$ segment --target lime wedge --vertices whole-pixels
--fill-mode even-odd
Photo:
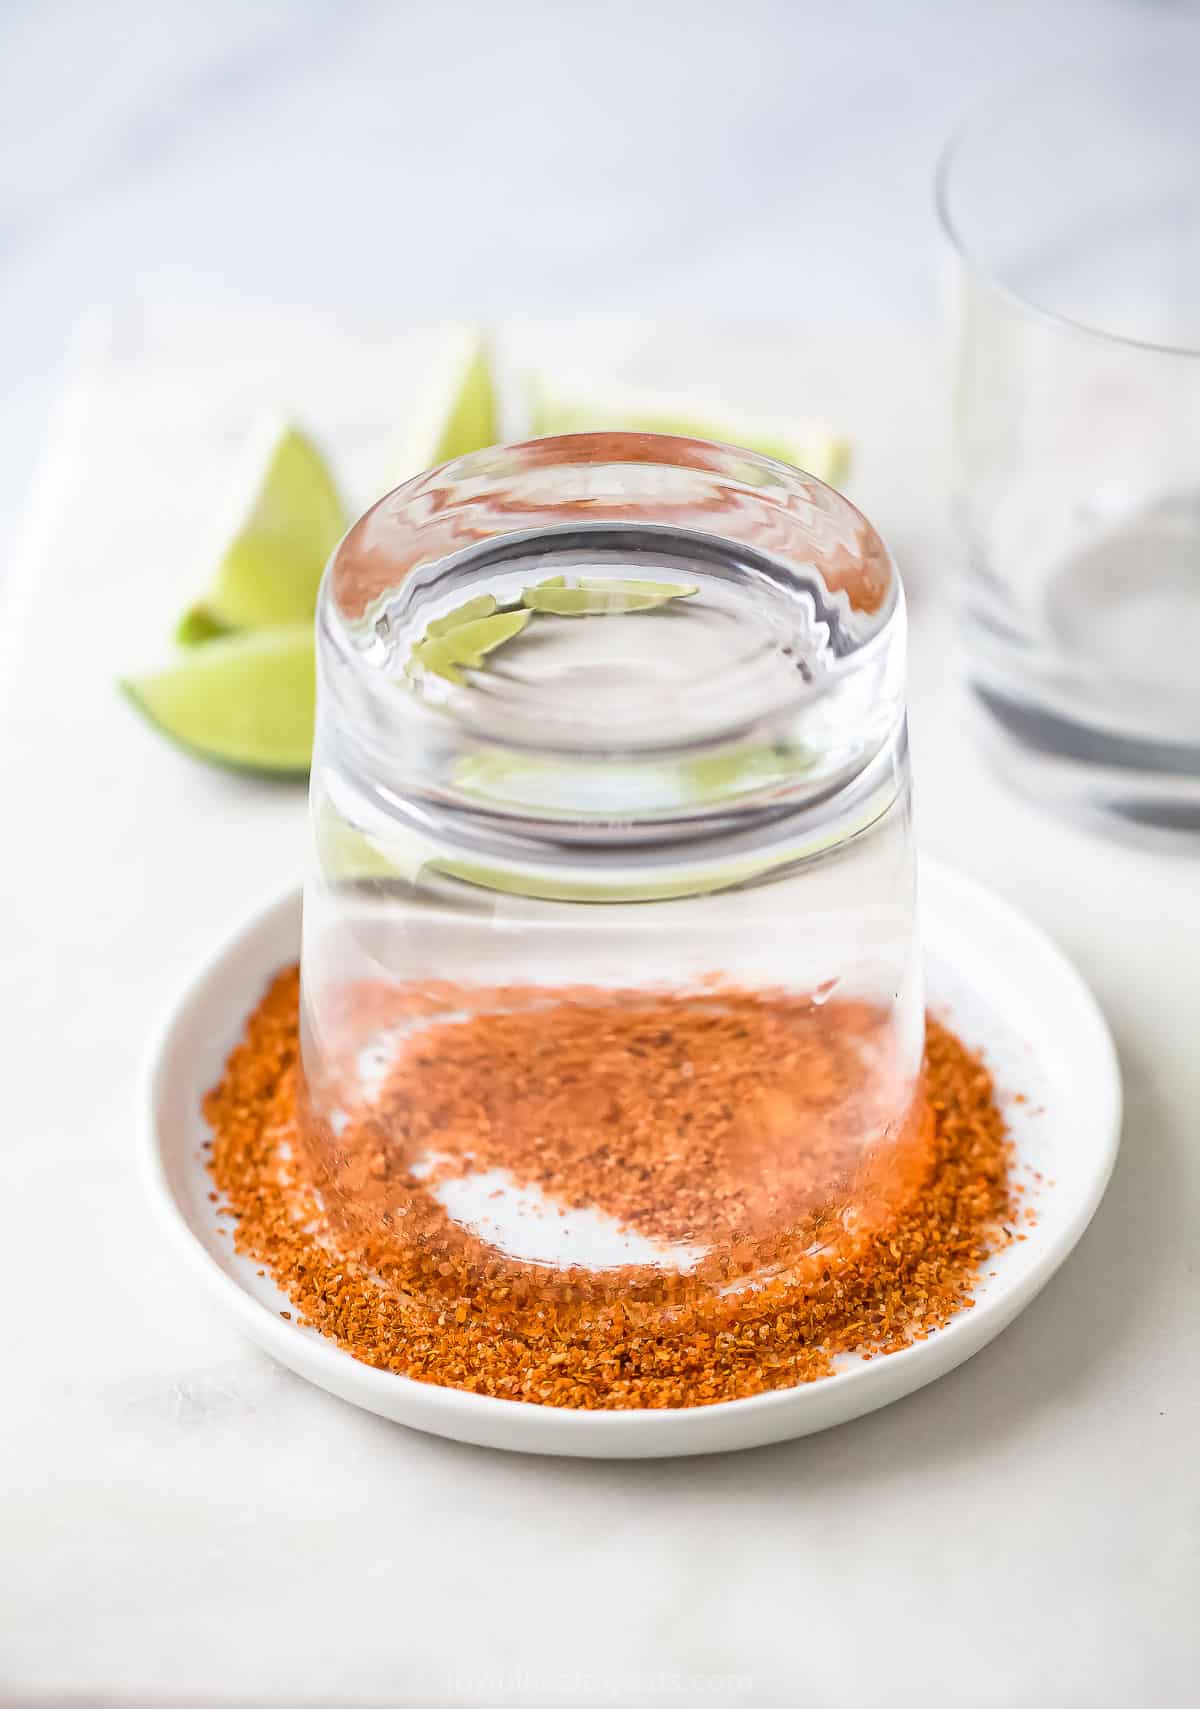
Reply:
[[[189,647],[202,644],[217,637],[235,632],[226,625],[218,621],[203,607],[195,606],[188,610],[176,626],[175,639],[181,645]]]
[[[434,636],[432,624],[426,638],[413,647],[412,657],[426,669],[450,682],[461,685],[466,681],[458,667],[480,668],[485,655],[519,634],[530,620],[531,611],[522,610],[496,613],[465,620]],[[462,617],[470,606],[482,601],[470,601],[456,615]]]
[[[215,638],[185,654],[175,665],[155,673],[122,680],[120,687],[151,723],[198,756],[232,767],[263,772],[304,774],[309,769],[314,721],[315,685],[313,625],[307,622]]]
[[[361,830],[345,821],[325,799],[318,808],[313,827],[321,873],[328,882],[355,883],[373,879],[405,879],[415,883],[429,855],[429,846],[418,834],[396,827],[393,846],[387,854]]]
[[[528,391],[531,436],[537,437],[584,432],[619,430],[644,431],[704,439],[737,446],[781,460],[834,485],[846,477],[850,458],[849,442],[821,427],[780,420],[740,418],[717,410],[712,414],[684,400],[677,404],[649,393],[635,391],[592,395],[559,393],[537,375],[529,378]]]
[[[224,631],[300,622],[313,617],[319,581],[328,557],[348,525],[343,505],[327,463],[311,440],[293,424],[268,422],[258,431],[248,453],[242,487],[208,593],[181,619],[176,638],[185,645],[206,642]]]
[[[653,609],[678,598],[686,598],[698,590],[693,586],[632,581],[626,582],[592,580],[574,588],[537,586],[524,590],[521,603],[532,611],[562,616],[581,616],[630,613]]]
[[[425,639],[434,639],[448,635],[451,631],[495,613],[497,609],[497,602],[494,596],[485,594],[468,600],[442,617],[430,622],[425,633]]]
[[[699,590],[696,584],[679,584],[629,578],[600,578],[578,577],[579,588],[606,594],[632,594],[652,597],[661,602],[673,599],[688,598],[696,594]]]
[[[498,396],[488,341],[478,328],[460,326],[451,334],[442,381],[428,391],[424,401],[409,407],[407,432],[390,461],[387,490],[437,464],[496,443],[500,437]]]

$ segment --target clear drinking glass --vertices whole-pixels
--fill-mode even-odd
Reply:
[[[1108,66],[1078,60],[1069,73],[1026,86],[973,117],[949,146],[940,170],[939,209],[955,253],[957,503],[968,551],[965,617],[968,670],[990,749],[1016,781],[1066,806],[1145,825],[1200,827],[1200,56],[1145,53]]]
[[[424,1318],[520,1335],[553,1317],[563,1334],[615,1310],[637,1310],[663,1334],[684,1306],[725,1322],[740,1296],[818,1262],[831,1243],[861,1239],[923,1166],[923,1004],[914,928],[914,868],[904,707],[904,604],[895,568],[875,531],[849,503],[822,484],[770,459],[689,439],[596,433],[477,452],[409,482],[367,512],[334,555],[320,594],[318,723],[311,788],[314,858],[304,897],[301,1142],[346,1252]],[[708,1091],[718,1052],[754,1048],[765,1025],[776,1044],[736,1093]],[[525,626],[480,653],[493,602]]]

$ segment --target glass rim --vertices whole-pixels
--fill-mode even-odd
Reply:
[[[452,459],[408,479],[373,503],[335,548],[325,572],[318,601],[318,635],[331,645],[359,682],[373,689],[379,676],[363,642],[371,630],[377,605],[413,574],[454,572],[469,553],[456,539],[448,551],[405,558],[420,538],[404,534],[405,514],[444,517],[446,496],[457,485],[566,468],[595,469],[633,467],[677,473],[698,481],[731,480],[738,465],[769,473],[787,499],[808,501],[827,518],[837,518],[857,535],[862,554],[854,564],[862,573],[860,585],[828,579],[829,565],[817,565],[831,597],[862,628],[844,654],[832,662],[826,681],[797,688],[770,710],[776,717],[823,698],[848,673],[871,663],[905,624],[905,597],[898,567],[882,535],[853,501],[818,477],[759,451],[685,436],[618,430],[551,436],[497,445]],[[442,704],[430,705],[418,694],[404,696],[407,715],[444,724],[446,713],[464,733],[494,731],[494,718],[528,713],[506,684],[501,691],[448,696]],[[691,518],[682,530],[737,548],[747,560],[770,559],[779,571],[798,576],[807,559],[789,553],[790,542],[754,546],[719,520],[707,520],[703,532]],[[583,534],[610,528],[613,519],[589,509],[582,518],[567,523],[525,520],[517,513],[486,539],[500,546],[555,534],[568,525]],[[652,753],[712,746],[715,731],[681,742],[637,740],[627,748],[610,732],[600,745],[607,753],[648,758]],[[343,568],[352,586],[356,559],[380,559],[377,571],[395,575],[379,592],[356,592],[349,603],[337,584]],[[560,743],[546,728],[523,740],[510,728],[504,745],[533,752],[587,752],[593,744]],[[723,728],[720,740],[738,740],[770,714],[762,707],[742,727],[736,719]],[[396,527],[396,560],[388,566],[390,542],[368,542],[375,524]],[[730,682],[756,665],[752,656],[731,661]],[[756,502],[774,510],[774,499],[766,488],[748,488]],[[781,505],[777,515],[799,530],[800,521]],[[513,459],[513,469],[498,470],[498,460]]]
[[[506,441],[454,457],[413,475],[377,498],[352,524],[331,553],[320,592],[336,607],[340,622],[353,621],[363,613],[343,610],[336,586],[339,564],[350,542],[365,524],[388,508],[420,498],[437,478],[462,478],[495,471],[487,466],[498,457],[528,456],[531,469],[550,466],[561,452],[580,451],[579,466],[614,467],[628,465],[674,469],[699,475],[729,475],[730,471],[687,457],[712,455],[755,466],[786,484],[793,494],[803,493],[842,510],[857,526],[888,568],[890,585],[898,584],[898,571],[885,541],[859,506],[843,492],[811,472],[762,451],[722,441],[636,429],[600,429]],[[496,534],[520,533],[520,524]],[[662,456],[643,454],[661,448]],[[609,450],[626,454],[598,455]],[[412,566],[402,566],[404,576]]]
[[[1045,324],[1091,339],[1103,344],[1161,356],[1200,359],[1200,342],[1180,344],[1133,336],[1046,306],[1011,285],[964,235],[952,211],[951,181],[963,146],[980,125],[1006,105],[1006,89],[994,89],[974,101],[949,132],[938,153],[933,176],[933,204],[941,231],[959,257],[995,294]],[[1042,88],[1047,88],[1057,72],[1047,73],[1038,81]],[[1109,66],[1115,62],[1107,59],[1095,63]],[[1028,85],[1022,85],[1022,92],[1028,94]]]
[[[804,472],[759,454],[680,437],[620,432],[547,438],[466,454],[402,484],[365,513],[331,558],[318,602],[318,748],[324,743],[395,807],[466,827],[470,821],[548,840],[717,838],[804,812],[831,818],[834,799],[848,814],[865,790],[875,807],[899,774],[887,761],[902,736],[905,602],[898,570],[881,536],[850,500]],[[735,654],[725,676],[702,670],[690,690],[652,685],[646,704],[622,694],[620,716],[582,720],[574,708],[557,717],[543,677],[480,696],[470,685],[410,682],[395,661],[441,605],[496,568],[520,578],[527,548],[559,540],[568,558],[600,539],[600,549],[620,553],[624,528],[685,541],[713,564],[750,576],[748,590],[774,585],[795,608],[798,635],[821,631],[831,656],[826,672],[801,672],[777,641]],[[815,746],[808,733],[831,704],[853,712],[854,736]],[[828,571],[828,605],[812,608],[812,588]],[[656,694],[679,713],[664,722],[650,702]],[[780,665],[772,675],[761,669],[760,657]],[[694,768],[718,760],[712,776]],[[407,580],[406,605],[394,600]],[[682,479],[661,485],[659,472]]]

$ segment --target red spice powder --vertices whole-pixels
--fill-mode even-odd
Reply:
[[[1008,1239],[1010,1146],[987,1069],[946,1028],[928,1021],[924,1075],[903,1121],[887,1125],[896,1093],[884,1016],[867,1005],[717,988],[667,996],[633,992],[361,988],[345,995],[346,1043],[402,1018],[408,1025],[377,1094],[366,1101],[346,1051],[314,1089],[299,1075],[298,972],[293,967],[274,980],[204,1107],[214,1133],[210,1169],[236,1221],[235,1244],[274,1277],[306,1323],[367,1363],[426,1381],[542,1404],[599,1408],[682,1406],[731,1399],[830,1375],[840,1354],[889,1352],[924,1337],[969,1304],[981,1259]],[[498,1173],[569,1212],[590,1210],[685,1261],[607,1265],[534,1262],[501,1249],[445,1208],[447,1185]]]

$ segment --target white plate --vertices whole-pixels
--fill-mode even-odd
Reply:
[[[830,1378],[746,1399],[686,1409],[584,1412],[495,1399],[411,1380],[363,1365],[329,1341],[278,1316],[288,1300],[221,1236],[200,1147],[208,1132],[199,1107],[270,975],[299,955],[300,897],[294,891],[255,915],[202,968],[173,1007],[149,1061],[146,1086],[148,1174],[153,1201],[184,1256],[248,1335],[290,1369],[343,1399],[406,1425],[478,1445],[537,1453],[599,1457],[675,1456],[747,1448],[812,1433],[879,1408],[948,1372],[990,1341],[1030,1302],[1079,1240],[1098,1204],[1116,1160],[1122,1095],[1115,1051],[1103,1016],[1079,976],[1053,944],[1009,905],[944,866],[924,861],[921,897],[929,1006],[986,1056],[1004,1098],[1017,1150],[1018,1175],[1036,1208],[1037,1224],[988,1263],[976,1291],[976,1306],[924,1341],[888,1357],[848,1361]]]

